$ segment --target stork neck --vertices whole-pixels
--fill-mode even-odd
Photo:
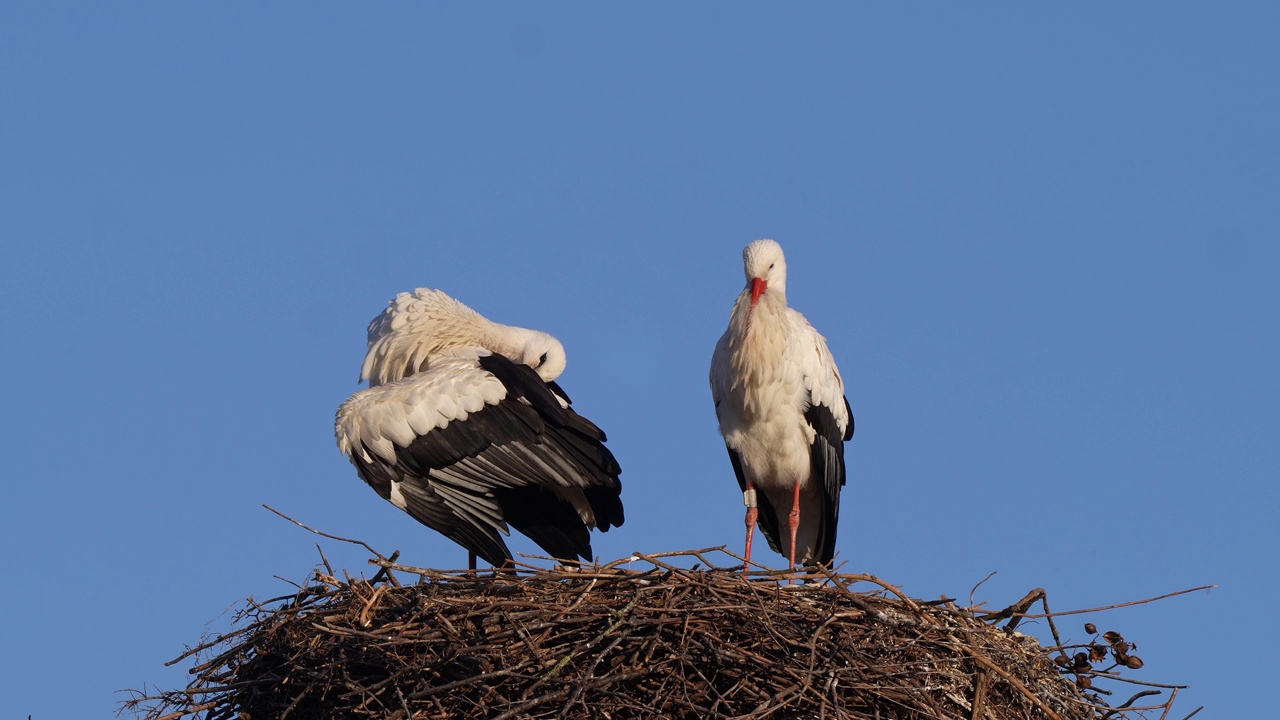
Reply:
[[[520,328],[487,321],[487,325],[483,332],[482,346],[494,353],[502,355],[510,359],[516,359],[521,357],[524,345],[527,340],[528,330]]]
[[[787,339],[786,306],[785,299],[766,291],[753,306],[751,302],[751,289],[747,288],[736,303],[730,319],[730,348],[732,352],[732,362],[738,372],[738,376],[749,381],[762,381],[772,377],[779,371],[785,352]]]

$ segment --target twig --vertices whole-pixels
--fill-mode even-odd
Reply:
[[[1149,603],[1168,598],[1205,590],[1210,590],[1219,586],[1212,584],[1168,593],[1146,599],[1098,607],[1088,609],[1065,611],[1052,614],[1024,614],[1020,616],[1026,619],[1040,619],[1050,617],[1058,617],[1099,612],[1133,606]]]
[[[341,537],[320,531],[310,527],[303,523],[263,503],[262,506],[273,513],[312,533],[331,539],[358,545],[362,547],[380,559],[385,560],[386,558],[375,550],[365,542],[358,540]]]
[[[978,588],[992,578],[997,572],[992,570],[985,578],[974,585],[969,594],[969,603],[970,607],[974,607],[974,596]]]

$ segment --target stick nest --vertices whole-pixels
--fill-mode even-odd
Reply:
[[[1084,645],[1063,646],[1045,605],[1056,646],[1012,630],[1035,602],[1045,603],[1041,590],[999,612],[959,607],[952,601],[918,602],[870,575],[796,573],[803,584],[780,584],[787,574],[716,567],[706,558],[717,549],[630,558],[609,565],[570,570],[521,569],[477,576],[396,565],[393,558],[369,561],[382,567],[372,579],[338,579],[329,567],[296,594],[259,604],[250,600],[238,614],[237,629],[203,643],[172,662],[195,656],[194,681],[184,690],[136,694],[121,709],[152,720],[191,716],[214,720],[354,718],[416,719],[429,718],[905,718],[1055,718],[1059,720],[1166,717],[1179,687],[1142,682],[1133,696],[1100,688],[1136,682],[1118,673],[1142,666],[1126,640],[1111,632]],[[402,585],[396,573],[418,575],[417,584]],[[1156,694],[1159,704],[1138,701]]]

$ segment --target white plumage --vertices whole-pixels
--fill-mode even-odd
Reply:
[[[743,254],[747,285],[738,297],[731,312],[729,326],[717,344],[711,363],[710,383],[720,429],[748,508],[746,554],[749,560],[756,517],[772,549],[788,557],[792,564],[830,563],[834,556],[840,492],[845,482],[843,444],[853,436],[854,421],[845,396],[843,381],[824,339],[800,313],[786,305],[786,262],[780,245],[772,240],[759,240],[748,245]],[[789,534],[783,539],[784,520]]]
[[[368,351],[362,364],[360,381],[368,380],[371,386],[397,381],[424,369],[430,357],[451,351],[483,348],[534,368],[545,381],[553,381],[564,371],[567,361],[566,352],[557,339],[544,332],[494,323],[440,290],[419,288],[412,292],[400,292],[384,311],[371,321],[368,328]]]
[[[589,528],[605,530],[624,521],[618,463],[604,445],[605,433],[571,409],[569,399],[554,381],[567,365],[563,346],[547,333],[493,323],[441,291],[421,288],[412,293],[400,293],[368,327],[369,348],[360,375],[371,384],[339,406],[334,429],[340,451],[351,459],[361,477],[385,499],[497,567],[511,561],[511,553],[498,533],[509,534],[508,525],[524,533],[554,557],[568,561],[591,558]]]
[[[455,356],[437,355],[429,371],[424,371],[411,382],[378,385],[357,393],[340,407],[337,415],[338,443],[343,454],[359,453],[364,462],[374,462],[371,453],[388,462],[397,462],[395,447],[407,448],[416,438],[434,430],[446,428],[452,421],[465,421],[469,414],[480,411],[487,405],[495,405],[507,396],[507,388],[495,376],[478,366],[479,352],[472,349],[467,355]]]

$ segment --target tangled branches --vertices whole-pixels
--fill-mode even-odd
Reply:
[[[804,584],[782,585],[779,573],[731,571],[707,561],[714,549],[629,558],[609,565],[568,571],[530,568],[481,576],[400,566],[391,558],[370,561],[382,567],[371,580],[337,579],[331,569],[316,574],[317,582],[271,606],[251,603],[242,611],[239,629],[184,654],[206,658],[192,669],[195,678],[187,689],[134,697],[124,708],[152,720],[171,720],[192,715],[212,720],[286,718],[573,718],[1049,718],[1058,720],[1136,718],[1153,709],[1168,715],[1178,688],[1149,684],[1122,705],[1108,706],[1097,683],[1133,682],[1112,668],[1096,669],[1098,648],[1133,659],[1132,645],[1120,638],[1067,657],[1074,647],[1049,647],[1012,629],[1044,595],[1038,591],[999,613],[960,608],[950,601],[920,602],[871,576],[833,573],[797,574]],[[401,586],[395,572],[417,574],[419,583]],[[862,593],[850,588],[858,582],[874,588]],[[1136,701],[1160,693],[1160,704]],[[679,561],[697,563],[692,570],[674,565]]]

